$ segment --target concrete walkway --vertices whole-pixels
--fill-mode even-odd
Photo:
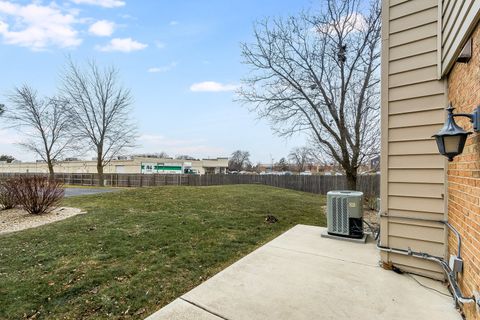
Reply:
[[[373,243],[361,244],[323,238],[319,237],[324,228],[298,225],[240,260],[147,318],[149,320],[178,320],[197,319],[201,320],[306,319],[383,319],[393,320],[422,319],[462,319],[454,307],[452,298],[421,286],[409,276],[397,274],[378,267],[379,254]],[[441,283],[421,277],[415,277],[423,284],[449,294]]]

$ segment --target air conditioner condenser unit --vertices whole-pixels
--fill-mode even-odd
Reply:
[[[358,191],[331,191],[327,193],[327,224],[328,234],[336,236],[340,236],[352,238],[362,238],[364,234],[363,233],[363,193]]]

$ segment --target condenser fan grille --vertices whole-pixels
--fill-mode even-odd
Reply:
[[[332,204],[333,208],[332,217],[333,221],[332,232],[342,234],[349,234],[349,226],[347,200],[346,198],[338,198],[336,197],[332,199]]]

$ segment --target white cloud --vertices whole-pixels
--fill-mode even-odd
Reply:
[[[103,46],[97,46],[97,50],[108,52],[114,51],[125,52],[127,53],[130,52],[142,50],[148,47],[148,45],[134,40],[131,38],[113,38],[107,45]]]
[[[173,69],[177,66],[177,62],[173,62],[169,64],[164,66],[156,67],[152,67],[147,70],[150,73],[162,73],[167,72]]]
[[[223,84],[218,82],[212,81],[204,81],[206,82],[195,83],[190,86],[190,90],[196,92],[219,92],[232,91],[236,90],[239,86],[234,84]]]
[[[12,130],[2,129],[0,129],[0,144],[3,148],[6,145],[13,145],[18,143],[22,140],[21,139],[20,135]]]
[[[74,3],[79,4],[83,4],[94,5],[103,7],[108,8],[112,8],[125,6],[126,2],[125,1],[117,0],[72,0]]]
[[[110,21],[104,20],[99,20],[91,25],[89,28],[89,32],[93,34],[93,35],[107,37],[105,36],[110,36],[113,34],[115,27],[115,23]]]
[[[8,25],[5,23],[1,21],[0,22],[0,34],[2,34],[6,32],[8,32]]]
[[[345,32],[356,32],[365,30],[368,26],[365,17],[360,13],[353,13],[350,15],[341,17],[339,21],[332,22],[319,25],[314,28],[314,31],[325,33],[332,33],[336,32],[334,25],[346,25]]]
[[[41,2],[36,2],[26,5],[22,5],[6,1],[0,1],[0,12],[3,16],[11,19],[11,21],[5,20],[0,22],[0,34],[3,38],[4,42],[8,44],[23,46],[37,51],[44,50],[49,46],[55,46],[63,48],[77,46],[81,44],[82,40],[78,37],[78,33],[73,26],[77,22],[76,17],[77,11],[64,12],[53,2],[48,5],[41,5]]]
[[[205,139],[175,139],[161,135],[151,134],[142,134],[138,140],[142,146],[137,147],[137,152],[147,152],[147,153],[163,151],[170,155],[185,154],[200,158],[224,156],[226,152],[225,149],[207,145]]]
[[[169,24],[171,26],[175,26],[179,24],[179,22],[177,21],[170,21]]]
[[[368,26],[367,22],[364,16],[360,13],[353,13],[349,18],[345,17],[341,18],[344,20],[341,22],[346,21],[347,23],[348,28],[350,29],[350,28],[356,31],[361,31],[365,30]]]

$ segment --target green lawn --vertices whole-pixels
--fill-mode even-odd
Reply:
[[[296,224],[326,225],[321,209],[325,200],[323,196],[257,185],[237,185],[213,187],[176,187],[144,188],[65,199],[63,205],[85,208],[89,213],[38,228],[0,236],[0,319],[19,319],[33,316],[37,319],[142,319],[253,250]],[[268,214],[275,215],[280,221],[269,225],[263,221]]]

